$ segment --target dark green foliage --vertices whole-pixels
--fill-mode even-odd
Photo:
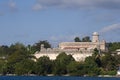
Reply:
[[[36,51],[40,51],[41,47],[41,44],[44,44],[44,48],[51,48],[51,44],[46,40],[42,41],[40,41],[34,44],[31,48],[34,52]]]
[[[81,42],[80,38],[79,37],[75,37],[74,41],[77,42]]]
[[[48,58],[50,57],[44,56],[42,57],[41,57],[37,60],[36,67],[36,73],[39,75],[46,75],[51,73],[52,71],[52,61]]]
[[[27,75],[35,73],[34,70],[35,72],[35,66],[36,66],[34,61],[30,59],[26,59],[24,60],[23,60],[15,64],[15,74],[20,75]]]
[[[9,55],[9,51],[10,51],[8,46],[4,45],[0,47],[0,56],[2,57],[8,55]]]
[[[5,63],[6,67],[3,69],[5,69],[4,72],[8,74],[14,74],[15,72],[15,68],[16,64],[20,63],[25,60],[29,59],[33,59],[34,57],[31,55],[30,54],[27,50],[27,49],[24,45],[20,43],[16,43],[16,44],[10,46],[10,51],[9,55],[6,59],[6,65]],[[19,67],[18,66],[18,68],[19,68]]]
[[[79,62],[74,61],[70,62],[67,66],[67,68],[69,75],[74,76],[82,76],[86,73],[85,66],[83,62]]]
[[[119,64],[120,64],[120,55],[114,55],[115,59],[116,59],[116,63]]]
[[[52,72],[56,75],[68,74],[67,73],[67,66],[71,61],[75,61],[73,57],[71,55],[67,55],[63,52],[59,54],[56,59],[55,62],[54,72]]]
[[[103,56],[101,62],[102,60],[102,67],[107,71],[109,71],[116,70],[117,66],[117,61],[115,57],[110,54],[105,54],[105,56]]]
[[[115,42],[111,43],[107,43],[107,44],[109,51],[116,51],[116,49],[120,49],[120,42]]]
[[[74,42],[91,42],[90,37],[88,36],[86,36],[82,38],[82,39],[81,41],[79,37],[75,37],[74,40]]]
[[[96,58],[92,56],[88,57],[85,59],[86,72],[87,70],[86,74],[91,76],[95,76],[100,74],[100,70],[97,63],[96,62]]]
[[[89,36],[86,36],[82,38],[82,42],[91,42],[91,41]]]
[[[5,66],[6,68],[5,62],[6,64],[5,60],[1,59],[0,60],[0,74],[3,74],[4,72]]]

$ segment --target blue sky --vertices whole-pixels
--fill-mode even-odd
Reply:
[[[40,40],[47,40],[53,45],[57,44],[62,41],[73,41],[74,37],[78,36],[81,38],[87,35],[91,37],[93,32],[99,32],[100,36],[100,38],[106,40],[107,42],[111,42],[120,41],[120,35],[119,37],[120,31],[120,0],[0,0],[0,45],[9,45],[13,43],[20,42],[27,45],[28,44],[33,44],[39,41]]]

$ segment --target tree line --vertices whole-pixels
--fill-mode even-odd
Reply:
[[[66,55],[65,52],[60,53],[55,60],[50,60],[50,58],[46,56],[41,57],[38,59],[37,60],[34,56],[35,51],[41,50],[40,49],[40,45],[43,44],[45,45],[45,48],[47,48],[51,47],[51,44],[47,41],[40,41],[38,42],[31,46],[32,45],[25,46],[24,44],[18,43],[13,44],[9,46],[5,46],[5,45],[0,46],[0,74],[3,75],[9,74],[24,75],[28,75],[32,74],[37,75],[46,75],[50,74],[57,75],[65,75],[82,76],[86,75],[90,76],[105,75],[115,75],[118,69],[118,67],[120,63],[120,55],[114,54],[113,56],[112,51],[115,50],[115,49],[111,50],[111,51],[106,53],[98,54],[98,50],[96,49],[94,50],[93,55],[86,58],[85,61],[76,62],[72,55]],[[114,44],[114,49],[116,44],[117,49],[120,48],[119,46],[118,48],[118,44],[120,44],[120,43],[112,43],[112,45],[110,44],[109,46],[111,47],[108,49],[112,49],[112,47]]]
[[[91,42],[90,37],[89,36],[85,36],[85,38],[84,36],[81,40],[80,37],[75,37],[74,40],[76,42]]]

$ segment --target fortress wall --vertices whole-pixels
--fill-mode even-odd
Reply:
[[[70,48],[73,49],[71,48],[76,49],[74,48],[79,49],[77,48],[82,49],[86,49],[84,48],[88,49],[92,49],[97,48],[100,44],[100,49],[104,51],[105,49],[105,42],[101,41],[103,42],[63,42],[59,44],[59,48],[64,49]]]
[[[69,53],[65,53],[68,55],[71,54],[76,61],[84,61],[86,57],[91,56],[92,56],[92,53],[83,53],[77,52],[73,53],[67,52]],[[50,52],[48,53],[42,53],[44,52],[41,53],[40,51],[38,54],[37,52],[34,56],[37,58],[39,58],[43,56],[48,56],[51,60],[55,60],[56,58],[60,53],[55,52],[57,53]]]
[[[84,61],[86,57],[92,56],[92,54],[79,54],[75,53],[77,54],[72,55],[75,60],[78,61]]]
[[[78,61],[85,60],[85,58],[92,55],[94,49],[96,48],[101,50],[104,51],[106,50],[105,47],[106,49],[105,44],[106,43],[103,39],[103,41],[99,41],[99,34],[96,32],[94,32],[93,35],[93,41],[91,42],[63,42],[59,44],[59,48],[51,48],[45,49],[43,44],[42,46],[41,44],[41,48],[40,52],[37,52],[34,54],[36,57],[37,58],[44,56],[48,56],[51,60],[57,59],[56,58],[61,52],[65,52],[67,55],[71,54],[74,58],[77,62]]]
[[[53,53],[48,54],[46,53],[39,53],[41,54],[36,54],[34,55],[37,59],[44,56],[48,56],[51,60],[55,60],[56,58],[59,54]]]

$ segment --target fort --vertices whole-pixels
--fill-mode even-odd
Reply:
[[[37,59],[38,58],[44,56],[48,56],[51,60],[55,60],[58,55],[62,52],[64,52],[68,55],[71,54],[76,61],[84,61],[86,57],[91,56],[92,56],[94,49],[96,48],[101,51],[105,51],[106,49],[106,45],[105,47],[106,42],[104,40],[100,41],[99,38],[99,34],[96,32],[95,31],[92,35],[92,41],[90,42],[62,42],[60,43],[58,48],[49,48],[45,49],[43,44],[41,45],[41,49],[40,51],[36,51],[34,55]]]

